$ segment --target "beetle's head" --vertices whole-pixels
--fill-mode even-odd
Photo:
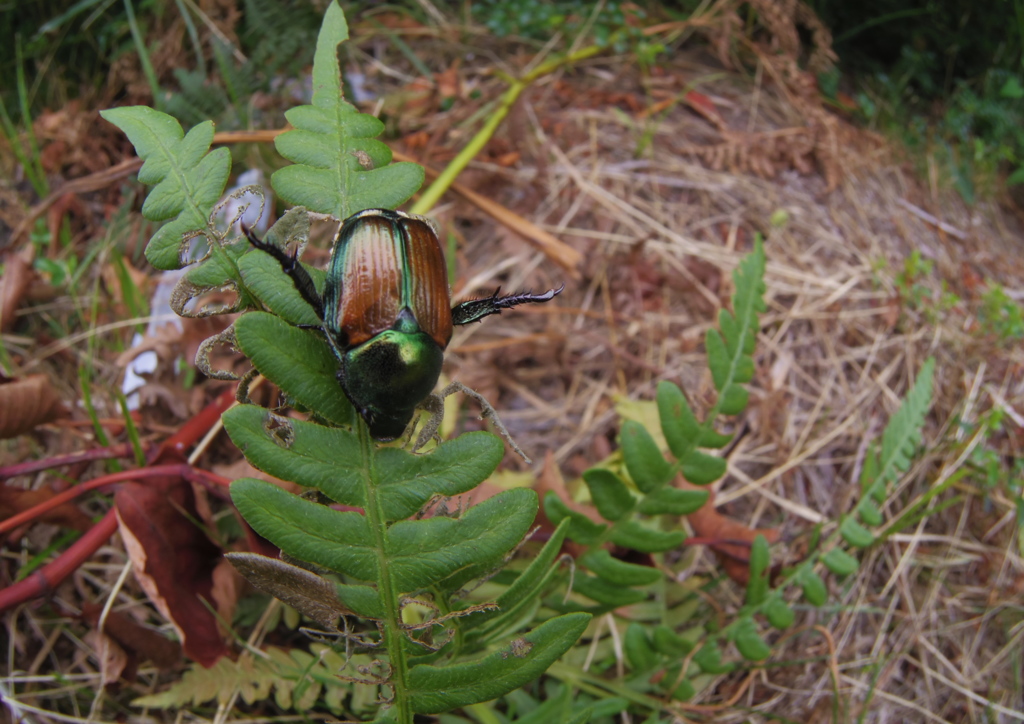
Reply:
[[[391,329],[346,352],[339,376],[344,391],[367,424],[373,438],[381,440],[392,440],[402,435],[412,418],[417,406],[431,393],[440,375],[444,353],[434,340],[424,332],[407,332]]]

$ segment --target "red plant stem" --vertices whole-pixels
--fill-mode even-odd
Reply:
[[[151,464],[163,461],[170,457],[180,460],[187,459],[186,451],[206,434],[220,418],[222,413],[228,409],[235,401],[235,390],[230,388],[220,394],[201,411],[189,420],[174,434],[157,447],[150,450],[147,454],[147,461]]]
[[[0,590],[0,613],[34,598],[47,595],[97,551],[118,528],[116,510],[111,508],[102,519],[55,559],[23,580]],[[88,491],[121,482],[170,475],[177,475],[191,482],[197,482],[208,487],[215,485],[227,488],[231,480],[204,470],[196,469],[183,461],[106,475],[83,483],[56,495],[49,500],[17,515],[0,522],[0,535]],[[204,436],[234,400],[233,390],[226,390],[161,445],[150,449],[147,454],[147,461],[151,464],[169,459],[185,460],[184,451]]]
[[[0,480],[33,473],[57,467],[84,462],[114,458],[127,458],[132,456],[133,452],[130,442],[116,445],[58,456],[40,460],[36,460],[0,467]]]
[[[234,399],[233,390],[226,390],[186,423],[173,435],[161,444],[148,449],[146,456],[150,463],[174,453],[182,459],[187,448],[206,433],[224,410],[229,407]],[[129,442],[116,445],[0,467],[0,480],[73,464],[113,458],[130,458],[133,454],[133,447]]]
[[[35,506],[0,522],[0,536],[81,495],[92,490],[124,481],[175,475],[196,482],[208,482],[227,487],[230,483],[229,479],[203,470],[196,469],[186,463],[176,463],[114,473],[102,476],[70,488]]]
[[[118,523],[115,510],[111,509],[102,519],[53,561],[45,565],[21,581],[0,590],[0,613],[37,597],[47,595],[68,576],[97,551],[110,537],[116,531]]]

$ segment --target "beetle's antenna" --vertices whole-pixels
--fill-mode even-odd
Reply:
[[[295,287],[305,301],[312,307],[322,322],[324,318],[324,312],[323,301],[306,269],[298,262],[297,253],[287,254],[278,246],[259,239],[247,224],[241,222],[241,229],[251,244],[256,248],[267,253],[278,261],[283,270],[292,280]]]
[[[452,309],[452,321],[454,325],[461,325],[480,320],[489,315],[499,313],[504,309],[509,309],[525,303],[541,303],[549,301],[562,292],[564,288],[564,283],[556,289],[551,289],[541,294],[534,294],[528,291],[500,296],[500,286],[491,296],[461,303]]]

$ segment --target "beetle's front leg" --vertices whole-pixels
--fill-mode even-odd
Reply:
[[[286,254],[282,249],[275,245],[259,239],[251,229],[244,222],[241,227],[250,243],[256,248],[267,253],[280,263],[283,270],[292,280],[295,287],[305,301],[312,307],[320,320],[324,321],[324,310],[323,301],[306,269],[298,262],[297,254]]]
[[[534,294],[526,292],[500,296],[500,288],[489,297],[464,302],[452,308],[452,324],[461,325],[480,320],[485,317],[525,303],[541,303],[549,301],[562,292],[564,284],[556,289],[551,289],[542,294]]]
[[[432,439],[439,445],[441,441],[439,430],[443,421],[444,409],[444,391],[440,394],[431,393],[418,405],[419,409],[426,411],[429,416],[417,436],[415,446],[414,444],[411,451],[416,452]],[[416,425],[410,425],[410,439],[413,429]]]

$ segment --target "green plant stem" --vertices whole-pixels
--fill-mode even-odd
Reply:
[[[105,430],[101,424],[91,397],[92,372],[91,365],[85,364],[79,368],[79,379],[83,405],[85,406],[88,417],[92,423],[97,442],[102,447],[109,447],[110,443]],[[108,472],[116,473],[122,470],[120,463],[114,458],[105,462]]]
[[[605,49],[601,46],[592,45],[563,57],[544,63],[519,79],[509,78],[510,84],[497,107],[484,125],[464,147],[413,205],[411,209],[412,213],[421,214],[427,213],[440,199],[459,175],[488,142],[520,96],[535,80],[549,74],[562,67],[596,55]]]
[[[5,130],[10,139],[11,146],[22,165],[24,171],[34,190],[41,198],[49,194],[49,186],[40,164],[40,153],[32,125],[31,110],[25,77],[21,45],[21,38],[20,34],[15,37],[16,63],[16,82],[22,119],[31,156],[25,154],[18,141],[16,129],[1,101],[0,106],[3,116]]]
[[[193,21],[190,13],[185,5],[183,0],[175,0],[180,15],[186,27],[187,32],[192,43],[196,58],[196,66],[206,79],[207,69],[201,40],[197,29]]]
[[[143,35],[138,25],[131,0],[123,0],[130,31],[139,57],[142,69],[150,87],[153,98],[154,108],[163,109],[163,96],[155,70],[152,65]]]
[[[128,407],[127,399],[121,390],[117,390],[116,392],[119,405],[121,409],[126,428],[126,433],[131,444],[135,459],[136,465],[141,468],[146,466],[146,460],[140,437]]]
[[[389,572],[389,562],[387,552],[386,523],[377,490],[377,477],[375,467],[374,444],[366,424],[358,418],[356,423],[362,456],[364,481],[367,503],[365,511],[378,557],[378,587],[382,600],[385,616],[382,622],[384,645],[389,654],[390,672],[390,682],[393,692],[392,705],[397,715],[397,724],[413,724],[413,717],[406,679],[408,667],[403,631],[401,625],[401,613],[399,597]]]

